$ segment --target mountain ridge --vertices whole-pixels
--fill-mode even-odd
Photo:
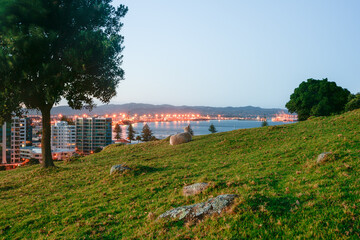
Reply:
[[[165,114],[169,113],[174,114],[186,114],[191,113],[203,115],[207,115],[214,116],[219,115],[231,117],[241,117],[262,116],[266,116],[268,117],[280,112],[287,112],[287,109],[277,108],[264,108],[251,106],[235,107],[231,106],[223,107],[199,106],[190,106],[184,105],[180,106],[176,106],[168,104],[160,104],[160,105],[141,103],[128,103],[124,104],[111,104],[96,106],[91,112],[87,109],[76,110],[72,109],[68,106],[57,106],[52,109],[51,112],[52,115],[62,114],[65,115],[79,115],[83,114],[96,115],[101,115],[118,113],[137,114],[141,115],[146,114]],[[39,114],[39,112],[34,110],[30,110],[29,113],[32,114]]]

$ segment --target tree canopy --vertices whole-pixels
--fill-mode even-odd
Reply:
[[[215,124],[212,124],[210,125],[208,130],[212,133],[216,133],[217,131],[214,125]]]
[[[113,131],[115,134],[115,138],[116,140],[120,140],[121,138],[122,129],[121,128],[119,124],[117,122],[116,124]]]
[[[355,94],[357,95],[351,95],[349,102],[346,104],[345,109],[347,111],[351,111],[357,109],[359,109],[360,107],[360,93]]]
[[[298,88],[295,89],[293,95],[292,93],[290,97],[290,101],[286,105],[287,109],[292,113],[297,112],[299,121],[305,120],[311,116],[328,116],[332,114],[336,114],[340,113],[344,111],[345,105],[348,101],[350,93],[347,89],[337,86],[335,82],[329,82],[327,78],[321,80],[309,79],[301,83]]]
[[[43,159],[43,167],[53,166],[50,147],[50,109],[62,99],[66,99],[70,107],[77,109],[85,107],[91,108],[94,106],[93,97],[105,103],[109,102],[112,97],[116,95],[116,88],[119,82],[124,76],[124,72],[121,66],[122,62],[123,38],[119,33],[123,24],[119,21],[125,16],[128,9],[121,4],[117,9],[110,4],[111,0],[59,0],[55,1],[41,0],[0,0],[0,122],[8,120],[15,114],[20,115],[23,107],[40,110],[43,117],[43,137],[42,141]]]
[[[149,126],[146,123],[143,127],[141,134],[142,141],[146,142],[152,140],[153,135],[151,130]]]
[[[132,140],[135,140],[135,136],[136,132],[133,128],[132,124],[129,124],[127,131],[127,137],[129,141],[130,139],[130,143]]]

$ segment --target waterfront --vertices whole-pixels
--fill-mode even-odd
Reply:
[[[262,121],[237,120],[209,120],[207,121],[183,121],[161,122],[149,122],[147,123],[152,131],[154,136],[159,139],[163,139],[171,135],[183,132],[183,128],[190,124],[195,136],[199,135],[203,135],[210,134],[208,130],[209,126],[213,124],[218,132],[225,132],[240,129],[252,128],[261,127]],[[133,126],[137,134],[141,134],[142,129],[146,122],[142,123],[134,123]],[[126,139],[127,135],[127,126],[122,124],[122,138]],[[268,121],[269,126],[287,124],[291,122],[274,122]]]

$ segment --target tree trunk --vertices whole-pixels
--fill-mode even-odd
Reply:
[[[41,108],[42,116],[42,140],[41,144],[42,152],[42,167],[44,168],[55,167],[54,163],[53,162],[51,150],[51,126],[50,113],[51,107],[46,106],[42,110]]]

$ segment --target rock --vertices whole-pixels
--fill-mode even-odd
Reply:
[[[205,216],[209,216],[215,214],[219,214],[229,206],[233,203],[234,199],[239,196],[232,194],[227,194],[225,195],[220,195],[214,198],[210,198],[205,202],[200,203],[191,205],[178,207],[168,211],[160,215],[159,218],[170,218],[188,221],[191,220],[199,220],[205,217]]]
[[[188,126],[184,128],[184,133],[180,133],[172,136],[170,136],[170,145],[176,145],[189,142],[192,140],[192,133],[191,135],[192,130],[191,130],[190,126]]]
[[[120,173],[128,170],[128,171],[132,170],[132,169],[128,167],[121,164],[117,164],[119,165],[115,165],[111,167],[110,171],[110,175],[114,173]]]
[[[323,152],[325,153],[321,153],[318,157],[316,163],[318,164],[326,162],[332,154],[331,152]]]
[[[176,145],[189,142],[192,140],[192,137],[190,133],[186,132],[182,133],[181,133],[171,136],[170,139],[170,145]]]
[[[185,196],[189,196],[198,194],[205,190],[205,189],[209,187],[209,183],[196,183],[191,185],[183,187],[183,195]]]

